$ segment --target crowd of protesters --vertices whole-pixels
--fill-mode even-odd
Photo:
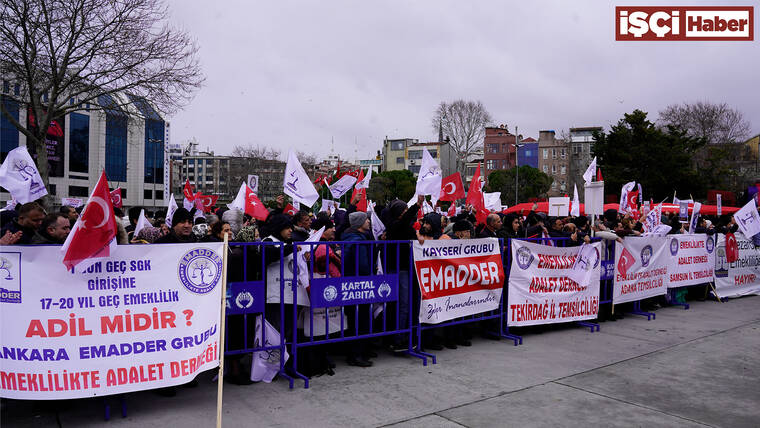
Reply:
[[[340,329],[339,333],[322,331],[322,335],[350,337],[380,331],[393,331],[418,318],[420,293],[412,270],[410,241],[482,238],[562,240],[563,245],[572,246],[590,242],[592,236],[607,241],[621,241],[624,237],[644,234],[641,216],[609,210],[595,222],[584,216],[549,217],[535,209],[523,215],[492,213],[479,225],[470,206],[465,206],[458,215],[449,217],[442,210],[420,214],[427,202],[421,195],[412,204],[397,199],[373,208],[385,229],[381,236],[374,237],[370,214],[356,209],[360,199],[353,199],[345,210],[311,212],[303,209],[292,216],[284,212],[285,199],[280,195],[265,221],[258,221],[240,211],[220,208],[204,213],[177,208],[167,223],[165,211],[152,213],[152,223],[135,233],[142,207],[131,207],[125,219],[120,209],[114,208],[119,230],[117,237],[118,244],[221,242],[226,235],[230,239],[228,282],[265,280],[268,296],[276,296],[266,304],[266,320],[289,338],[295,333],[300,341],[319,339],[316,332],[305,332],[304,328],[315,311],[291,303],[280,305],[280,281],[271,278],[266,267],[282,265],[284,258],[292,257],[300,250],[294,243],[305,242],[314,230],[323,230],[319,243],[300,245],[305,249],[312,277],[367,276],[381,272],[399,275],[399,302],[385,305],[385,316],[379,317],[371,304],[345,306],[338,311]],[[31,202],[1,212],[0,245],[62,245],[83,208],[62,207],[57,212],[49,213],[39,203]],[[286,367],[308,376],[334,373],[333,355],[344,354],[348,365],[369,367],[382,348],[398,353],[409,350],[412,339],[406,335],[388,335],[375,340],[360,339],[327,346],[314,346],[299,350],[298,367]],[[425,331],[420,349],[433,350],[470,346],[473,331],[460,326]],[[254,332],[254,317],[229,316],[228,349],[251,349],[254,338],[246,337],[243,331]],[[734,232],[737,228],[732,215],[717,217],[702,217],[695,232],[708,234]],[[229,358],[227,381],[237,384],[252,383],[239,355],[238,356]],[[664,214],[661,223],[671,226],[670,234],[687,233],[677,214]],[[498,338],[498,327],[484,323],[479,327],[483,335]],[[234,244],[244,242],[262,242],[270,245],[248,247]],[[658,299],[650,299],[652,307],[661,304]],[[174,395],[174,388],[163,390],[166,395]],[[677,302],[685,296],[675,295]]]

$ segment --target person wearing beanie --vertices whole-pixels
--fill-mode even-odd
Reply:
[[[364,225],[368,218],[367,214],[364,212],[358,211],[350,214],[349,219],[350,228],[357,230],[361,228]]]
[[[460,220],[455,222],[453,228],[453,235],[454,233],[453,239],[471,239],[472,225],[468,220]]]
[[[164,243],[188,243],[197,242],[197,238],[193,233],[193,217],[189,211],[183,207],[179,207],[174,213],[172,217],[172,225],[169,233],[156,240],[155,243],[159,244]]]

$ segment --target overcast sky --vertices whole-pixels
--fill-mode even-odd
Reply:
[[[279,148],[300,150],[326,156],[334,139],[334,150],[346,159],[365,158],[380,149],[384,137],[438,140],[429,123],[438,103],[460,99],[482,101],[497,123],[507,123],[512,132],[517,125],[521,134],[537,138],[538,130],[600,125],[607,129],[626,113],[638,108],[648,112],[652,121],[667,104],[706,100],[726,103],[742,111],[752,124],[753,134],[760,132],[760,104],[758,82],[760,71],[760,42],[710,42],[615,42],[614,37],[614,5],[728,5],[721,1],[610,2],[597,0],[555,1],[333,1],[169,0],[173,23],[189,31],[197,40],[207,83],[185,109],[171,118],[171,142],[182,143],[193,137],[219,154],[228,154],[235,145],[260,144]],[[757,22],[759,4],[744,0],[731,5],[754,5]]]

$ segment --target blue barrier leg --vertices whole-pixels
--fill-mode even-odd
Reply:
[[[596,331],[597,333],[600,329],[600,328],[599,324],[591,322],[583,321],[577,321],[576,323],[581,326],[585,327],[590,328],[590,332],[592,333]]]
[[[125,395],[121,394],[119,397],[121,408],[121,412],[122,418],[126,418],[127,416],[127,407]]]
[[[635,303],[634,301],[634,310],[630,313],[637,315],[646,316],[648,321],[652,320],[656,318],[656,314],[651,312],[642,311],[641,308],[640,301],[636,301]]]
[[[102,398],[101,401],[104,407],[104,419],[105,421],[109,421],[110,419],[110,406],[105,399],[106,398]]]

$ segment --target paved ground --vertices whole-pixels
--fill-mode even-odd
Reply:
[[[722,302],[694,302],[689,311],[674,307],[657,310],[655,320],[629,315],[619,321],[602,323],[598,334],[573,325],[525,335],[523,346],[513,347],[510,341],[475,340],[472,347],[438,352],[438,364],[425,367],[416,358],[381,355],[372,368],[362,369],[339,364],[335,376],[314,378],[310,389],[288,389],[285,381],[247,386],[224,385],[224,426],[298,426],[319,427],[368,426],[418,427],[561,426],[695,426],[760,427],[760,295]],[[128,395],[128,418],[116,414],[109,422],[102,421],[102,404],[97,400],[42,402],[3,401],[1,427],[82,427],[86,426],[141,427],[209,427],[215,423],[216,386],[207,379],[196,389],[181,389],[175,398],[163,398],[149,392]]]

